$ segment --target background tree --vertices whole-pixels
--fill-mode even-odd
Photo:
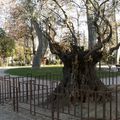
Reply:
[[[40,15],[37,15],[38,11],[40,11],[40,7],[38,10],[37,5],[38,4],[36,1],[28,0],[23,0],[25,1],[20,1],[20,2],[17,6],[15,10],[13,11],[12,16],[14,16],[15,20],[23,21],[25,26],[26,27],[28,32],[24,32],[24,29],[20,29],[19,27],[19,30],[23,30],[19,32],[22,34],[18,34],[24,36],[25,39],[26,37],[30,39],[31,39],[33,51],[33,63],[32,67],[35,68],[39,68],[41,64],[41,60],[43,56],[44,55],[47,48],[48,43],[46,42],[48,41],[41,39],[43,38],[41,33],[42,33],[42,24],[40,24]],[[36,38],[38,39],[38,45],[37,50],[35,50],[35,46]],[[40,25],[41,27],[39,27]],[[24,28],[23,26],[22,28]]]
[[[15,44],[13,39],[12,39],[8,36],[6,34],[4,30],[0,28],[0,55],[3,61],[3,63],[6,63],[6,58],[11,56],[12,53],[14,48],[15,48]]]

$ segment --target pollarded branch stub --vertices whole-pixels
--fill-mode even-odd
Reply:
[[[56,42],[55,39],[56,34],[55,30],[52,25],[53,24],[49,24],[49,31],[47,33],[49,37],[48,41],[49,40],[50,49],[52,53],[58,55],[60,58],[61,54],[70,54],[72,50],[71,45],[69,42],[63,42],[65,41],[60,42]]]

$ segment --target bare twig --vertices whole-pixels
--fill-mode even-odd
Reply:
[[[109,54],[111,54],[120,47],[120,43],[119,43],[114,47],[113,47],[109,50]]]
[[[67,27],[70,31],[74,40],[74,44],[77,45],[77,38],[74,33],[74,30],[72,30],[68,22],[68,17],[65,11],[64,10],[57,1],[58,0],[53,0],[58,6],[62,11],[65,17],[65,23],[67,26]]]
[[[104,1],[103,3],[101,3],[100,7],[99,5],[97,10],[96,8],[97,12],[96,10],[96,15],[94,20],[94,24],[96,28],[96,32],[98,35],[98,41],[94,47],[94,48],[89,51],[85,56],[85,58],[88,58],[94,51],[98,51],[99,50],[107,43],[111,40],[112,36],[112,27],[110,23],[107,19],[108,18],[105,18],[104,12],[105,8],[101,7],[109,0]],[[105,27],[107,28],[103,29],[102,33],[101,30],[100,30],[102,26],[103,28],[102,24],[103,24],[107,25]],[[109,31],[108,35],[106,37],[106,32]],[[100,24],[97,22],[100,20],[101,18],[101,20]]]

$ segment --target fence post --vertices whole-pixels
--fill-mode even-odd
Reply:
[[[42,85],[42,108],[44,108],[44,85]]]
[[[3,84],[4,79],[2,79],[2,102],[4,105],[4,82]]]
[[[18,113],[18,87],[16,87],[16,109]]]
[[[10,100],[12,97],[12,96],[11,92],[12,94],[11,89],[11,80],[9,78],[9,91],[10,95],[9,93]]]
[[[34,97],[33,95],[34,99],[34,104],[33,102],[34,106],[34,115],[36,115],[36,110],[35,106],[36,108],[35,102],[36,104],[35,99],[35,95],[36,87],[35,80],[33,86],[34,84],[34,93],[33,91]]]
[[[15,112],[15,80],[16,79],[12,78],[13,82],[13,109]]]
[[[117,84],[116,82],[116,91],[115,89],[116,95],[115,94],[116,100],[116,111],[115,109],[116,113],[116,120],[118,120],[118,93]],[[117,80],[115,81],[117,82]]]
[[[1,103],[1,81],[0,83],[0,105]]]
[[[52,120],[54,120],[54,114],[55,110],[54,105],[54,101],[52,99],[53,97],[51,95],[51,105],[52,103],[51,108],[52,116]]]
[[[81,88],[80,92],[81,100],[80,98],[81,102],[80,100],[81,106],[81,120],[83,119],[83,96],[82,92],[83,92]]]
[[[112,120],[112,91],[110,91],[110,120]]]
[[[106,118],[106,104],[105,97],[105,93],[103,93],[103,119],[105,120]]]
[[[57,120],[59,120],[59,94],[55,97],[57,97]],[[58,93],[58,92],[57,91],[57,93]]]

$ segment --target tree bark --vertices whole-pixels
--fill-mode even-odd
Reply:
[[[61,99],[68,99],[73,103],[75,103],[77,99],[77,101],[79,101],[81,100],[80,91],[81,90],[85,91],[83,95],[84,96],[84,100],[85,102],[86,98],[87,91],[104,91],[108,90],[108,89],[97,76],[96,71],[96,64],[101,60],[102,56],[102,52],[98,51],[94,51],[89,58],[86,59],[85,57],[88,53],[90,51],[84,51],[78,48],[80,47],[76,46],[73,46],[72,44],[72,49],[71,53],[67,54],[63,52],[60,52],[59,56],[62,61],[64,65],[63,70],[63,79],[60,83],[55,89],[52,95],[52,100],[56,101],[57,97],[61,97],[59,99],[63,100]],[[103,98],[102,97],[102,95],[99,95],[99,99]],[[61,94],[61,96],[58,95]],[[57,46],[56,47],[59,49]],[[54,47],[55,49],[55,46]],[[76,95],[77,94],[79,95]]]
[[[87,61],[84,57],[87,53],[86,51],[81,52],[77,51],[77,52],[73,54],[70,56],[64,56],[65,58],[66,59],[62,58],[62,60],[64,64],[63,73],[64,79],[63,84],[65,87],[68,86],[73,86],[79,88],[77,89],[81,89],[82,86],[86,86],[88,88],[86,89],[95,90],[102,90],[107,88],[104,85],[99,79],[96,74],[96,63],[101,59],[102,55],[102,53],[100,52],[94,52],[88,60]]]
[[[94,25],[94,17],[95,11],[93,6],[92,8],[89,0],[87,0],[86,3],[87,19],[88,29],[88,47],[89,49],[93,48],[96,42],[96,29]],[[94,3],[94,0],[91,1]]]
[[[43,36],[43,32],[41,26],[36,22],[38,21],[33,21],[33,23],[36,33],[38,37],[38,47],[33,59],[33,63],[32,68],[40,68],[41,63],[41,59],[44,55],[48,45],[48,43],[47,39]]]

